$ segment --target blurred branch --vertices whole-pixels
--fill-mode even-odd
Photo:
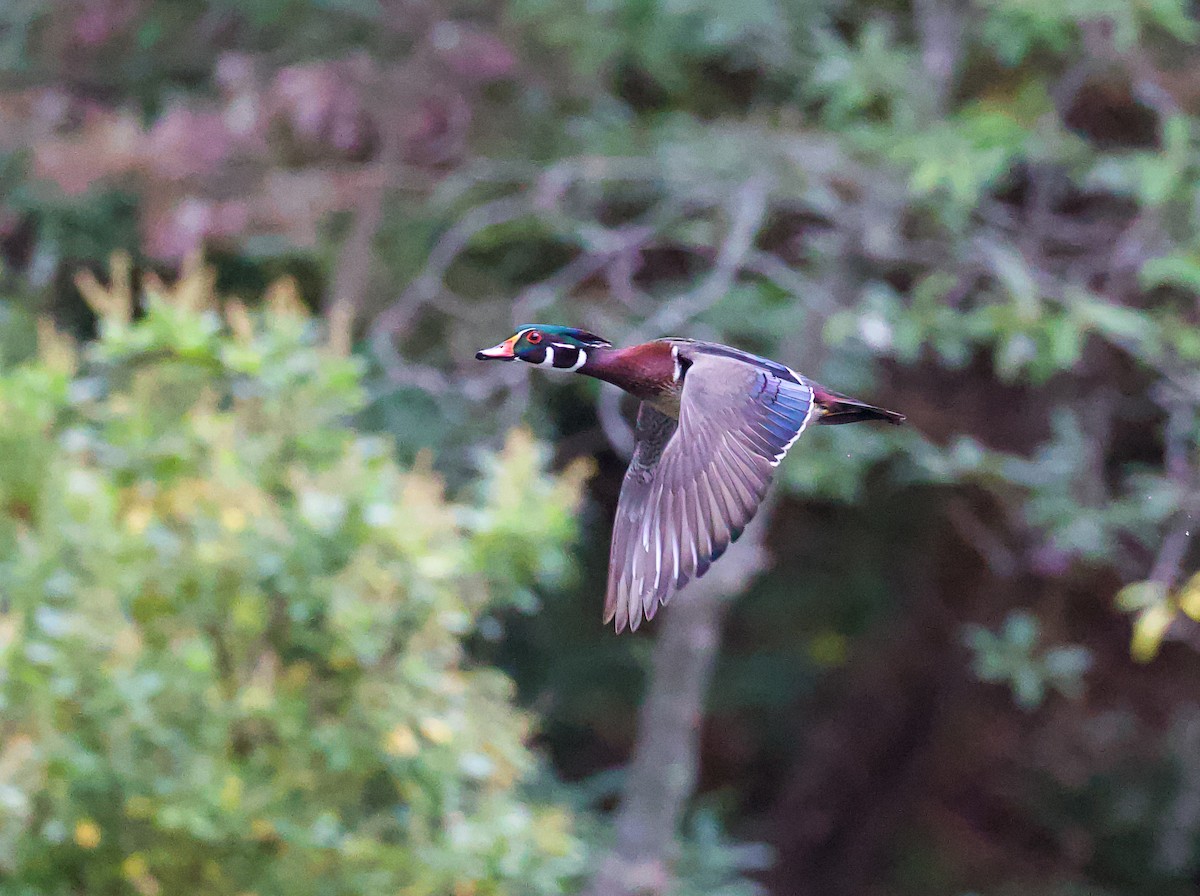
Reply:
[[[415,79],[410,69],[426,63],[416,54],[388,77],[373,69],[359,78],[357,87],[365,105],[380,124],[380,144],[378,152],[378,175],[364,183],[362,193],[353,205],[351,229],[342,246],[330,288],[324,306],[334,347],[349,349],[354,325],[364,312],[375,257],[374,244],[383,220],[385,198],[388,190],[403,184],[408,170],[404,162],[402,118],[389,113],[397,101],[414,106],[418,100],[403,86]],[[411,5],[393,0],[384,7],[394,16],[398,8]],[[408,14],[409,28],[418,26],[417,15]]]
[[[764,220],[767,208],[767,184],[765,178],[756,176],[743,183],[733,196],[729,206],[730,227],[728,235],[721,245],[713,268],[708,277],[694,289],[666,303],[659,311],[628,335],[630,342],[639,342],[668,333],[714,305],[728,293],[753,247],[753,241]]]
[[[615,819],[616,843],[604,859],[587,892],[589,896],[643,896],[666,893],[671,884],[671,864],[677,831],[696,783],[698,764],[698,738],[708,686],[720,642],[723,611],[728,599],[740,593],[766,566],[763,538],[768,527],[770,507],[764,506],[738,543],[705,576],[676,597],[664,613],[662,629],[655,647],[648,693],[639,717],[639,735]]]
[[[666,335],[717,303],[728,293],[752,252],[754,239],[762,225],[767,209],[767,185],[764,177],[753,177],[742,184],[732,197],[729,210],[730,224],[728,235],[721,245],[711,272],[697,287],[663,304],[658,311],[627,335],[627,341],[632,344]],[[620,393],[605,389],[598,402],[598,413],[602,427],[614,450],[624,458],[631,457],[635,443],[632,429],[620,414]]]
[[[1004,543],[1001,537],[965,499],[957,498],[947,502],[945,512],[948,521],[965,543],[974,549],[998,578],[1009,579],[1017,575],[1020,569],[1020,559],[1012,549]]]
[[[953,91],[962,54],[965,47],[964,36],[964,10],[959,0],[915,0],[914,11],[923,67],[933,86],[934,112],[941,113]]]
[[[442,374],[433,370],[419,371],[402,357],[396,347],[394,338],[406,330],[423,306],[439,296],[444,287],[443,279],[456,258],[468,247],[473,238],[486,229],[517,219],[528,213],[530,207],[526,197],[518,195],[505,197],[475,207],[443,234],[432,250],[421,274],[413,280],[396,301],[377,316],[371,328],[370,343],[373,351],[392,383],[410,383],[435,392],[444,391],[450,386]]]
[[[1181,514],[1182,518],[1164,539],[1151,570],[1150,579],[1161,584],[1168,589],[1173,589],[1182,570],[1183,562],[1192,539],[1192,505],[1196,503],[1195,476],[1189,459],[1190,439],[1190,414],[1179,408],[1175,408],[1168,418],[1164,435],[1165,468],[1168,476],[1176,485],[1185,490],[1185,499]]]
[[[531,190],[476,205],[443,234],[430,252],[425,267],[397,299],[373,320],[369,340],[373,352],[393,385],[413,385],[434,392],[446,391],[452,385],[441,372],[407,362],[397,349],[395,339],[406,331],[422,308],[437,298],[449,307],[458,304],[448,293],[444,278],[455,261],[481,232],[532,213],[547,213],[557,207],[572,184],[580,180],[643,179],[657,169],[641,160],[588,157],[562,161],[542,171],[534,180]],[[556,294],[570,288],[604,268],[609,261],[654,237],[653,228],[635,227],[621,233],[598,252],[586,252],[543,281],[522,291],[513,309],[529,311],[546,306]],[[472,177],[456,180],[439,197],[443,202],[484,181],[517,182],[531,173],[523,166],[515,166],[510,174],[506,168],[482,168]],[[475,397],[483,397],[474,380],[466,385],[465,391]],[[494,376],[486,379],[494,384]]]
[[[657,180],[661,175],[661,166],[646,158],[585,155],[563,159],[548,167],[533,161],[485,158],[476,160],[465,170],[448,174],[433,192],[430,202],[435,206],[448,206],[460,201],[469,193],[483,184],[524,188],[535,181],[542,192],[553,191],[557,187],[563,189],[577,182],[597,183],[613,181],[645,182]]]
[[[568,293],[582,282],[606,269],[616,261],[626,257],[643,247],[656,236],[656,230],[648,226],[635,226],[614,230],[603,230],[602,238],[593,240],[601,244],[582,252],[550,276],[523,289],[514,302],[514,322],[532,320],[537,312],[551,304],[557,297]]]
[[[348,354],[351,344],[354,324],[362,312],[374,260],[373,245],[383,218],[385,183],[381,178],[378,183],[370,185],[354,210],[352,226],[339,255],[339,260],[324,307],[332,345],[343,354]]]

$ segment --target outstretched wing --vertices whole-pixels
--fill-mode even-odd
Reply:
[[[690,580],[703,575],[741,533],[764,498],[776,466],[813,416],[813,389],[784,367],[777,371],[737,357],[693,349],[681,351],[685,369],[678,422],[643,402],[637,421],[637,448],[622,485],[613,532],[604,622],[615,619],[617,632],[636,628]]]

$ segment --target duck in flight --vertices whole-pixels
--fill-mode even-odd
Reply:
[[[829,390],[781,364],[722,344],[668,337],[625,348],[614,348],[609,341],[580,329],[548,325],[524,325],[499,345],[477,352],[477,360],[524,361],[538,366],[581,373],[620,387],[641,401],[636,424],[636,447],[621,488],[611,542],[604,622],[615,621],[616,632],[636,629],[691,580],[702,576],[742,533],[765,496],[776,467],[809,423],[839,424],[873,420],[902,424],[904,415],[870,405]]]

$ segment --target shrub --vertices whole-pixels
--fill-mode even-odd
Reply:
[[[287,289],[277,288],[258,317],[231,303],[218,315],[207,274],[196,268],[173,290],[152,283],[143,317],[131,321],[128,285],[83,284],[103,317],[100,337],[77,370],[72,347],[44,330],[40,358],[0,374],[0,867],[6,893],[405,894],[557,893],[582,860],[569,813],[524,793],[539,768],[527,742],[530,720],[514,707],[511,682],[495,669],[471,665],[462,642],[482,615],[523,598],[536,581],[563,575],[583,469],[550,475],[542,448],[520,430],[485,465],[479,490],[458,502],[447,498],[428,462],[402,469],[383,438],[358,433],[344,422],[364,400],[360,364],[320,344],[311,321],[289,310]],[[512,559],[496,572],[497,545]]]

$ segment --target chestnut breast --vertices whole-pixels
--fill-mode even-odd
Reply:
[[[657,341],[620,349],[589,353],[587,363],[578,371],[618,386],[641,400],[649,402],[668,416],[678,418],[681,384],[676,378],[676,360],[670,343]]]

